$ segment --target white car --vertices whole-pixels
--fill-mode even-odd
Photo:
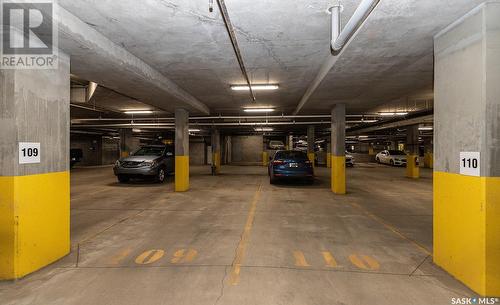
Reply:
[[[379,163],[388,164],[394,166],[406,166],[407,162],[407,155],[405,152],[397,150],[386,150],[382,151],[376,155],[376,161]]]
[[[354,164],[355,160],[353,156],[347,152],[346,151],[346,156],[345,154],[346,160],[346,166],[349,167],[354,167]]]

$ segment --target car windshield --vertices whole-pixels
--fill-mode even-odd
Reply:
[[[165,149],[166,148],[160,147],[143,147],[141,148],[132,155],[135,156],[161,156],[163,153]]]
[[[406,155],[406,153],[402,151],[394,150],[390,150],[389,153],[391,155]]]
[[[307,160],[308,158],[306,153],[299,151],[279,151],[281,152],[277,152],[275,156],[275,159],[284,159],[303,160]]]

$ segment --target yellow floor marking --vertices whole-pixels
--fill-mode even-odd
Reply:
[[[295,266],[300,267],[308,267],[310,266],[306,260],[306,259],[302,251],[294,251],[293,253],[295,260]]]
[[[380,267],[380,263],[379,265],[378,261],[371,257],[366,255],[359,255],[353,254],[349,256],[350,261],[357,267],[361,269],[368,270],[378,270]]]
[[[252,228],[255,216],[257,204],[259,200],[262,187],[261,183],[254,195],[249,212],[247,218],[243,233],[242,234],[241,239],[236,250],[236,254],[232,264],[232,268],[230,273],[229,282],[232,285],[238,285],[240,278],[240,273],[241,265],[243,262],[246,248],[248,243]]]
[[[137,257],[135,260],[136,263],[146,265],[144,264],[149,264],[153,263],[157,261],[163,257],[165,253],[164,250],[158,250],[152,249],[154,250],[150,250],[146,251]]]
[[[407,237],[396,229],[396,228],[388,224],[383,220],[379,217],[366,210],[366,209],[356,203],[350,202],[351,205],[359,209],[369,217],[373,219],[378,222],[391,231],[405,240],[410,242],[414,244],[417,248],[426,254],[432,257],[433,256],[432,252],[428,250],[425,246],[414,240]]]
[[[323,251],[322,254],[325,261],[327,267],[334,267],[332,268],[338,267],[338,265],[335,259],[332,254],[328,251]]]
[[[196,257],[198,253],[197,251],[193,249],[189,249],[187,254],[186,255],[184,259],[184,262],[188,262],[188,263],[193,261]]]
[[[177,250],[174,254],[174,257],[172,258],[170,262],[174,264],[176,264],[180,262],[184,256],[185,250],[186,249],[179,249],[181,250]]]
[[[131,248],[128,248],[124,249],[114,256],[113,256],[111,260],[111,264],[116,265],[117,265],[124,259],[132,252],[132,250]]]

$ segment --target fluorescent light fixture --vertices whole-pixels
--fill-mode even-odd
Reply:
[[[380,112],[379,115],[384,116],[403,116],[408,114],[408,112]]]
[[[358,136],[358,138],[368,138],[368,136],[364,135],[360,135],[362,136]]]
[[[273,128],[267,127],[261,127],[253,129],[258,132],[270,132],[274,130]]]
[[[141,132],[141,129],[132,129],[132,132],[138,133]]]
[[[150,110],[128,110],[123,112],[128,115],[141,114],[151,114],[154,112]]]
[[[244,112],[253,113],[267,113],[275,111],[275,109],[273,108],[246,108],[245,107]]]
[[[425,127],[419,127],[419,130],[422,131],[432,131],[433,129],[433,127],[429,126]]]
[[[189,132],[199,132],[202,130],[198,129],[189,129]]]
[[[279,85],[277,84],[268,84],[266,85],[251,85],[252,90],[256,91],[259,90],[275,90],[279,89]],[[247,85],[231,85],[231,89],[234,91],[247,91],[249,90],[249,86]]]

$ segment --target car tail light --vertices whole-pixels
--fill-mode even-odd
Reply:
[[[276,160],[271,163],[274,165],[281,165],[285,164],[285,161],[281,160]]]

